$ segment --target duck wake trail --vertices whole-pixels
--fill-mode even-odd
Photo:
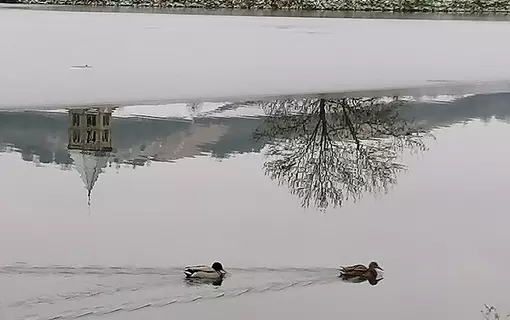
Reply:
[[[25,264],[0,267],[0,306],[7,319],[18,320],[63,320],[97,318],[113,313],[132,312],[150,308],[164,308],[179,304],[208,300],[236,298],[249,294],[260,294],[285,290],[297,287],[302,287],[330,283],[338,280],[338,271],[334,268],[228,268],[229,273],[221,286],[201,285],[190,285],[183,281],[183,268],[156,268],[97,266],[33,266]]]

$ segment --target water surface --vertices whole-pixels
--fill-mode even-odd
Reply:
[[[479,319],[484,302],[506,307],[509,282],[499,270],[509,262],[507,252],[510,237],[507,231],[508,149],[508,95],[467,96],[447,103],[412,102],[398,109],[398,118],[417,125],[427,134],[422,140],[429,150],[402,150],[394,161],[405,166],[389,175],[375,175],[376,179],[388,178],[388,190],[362,191],[356,202],[352,197],[335,206],[320,209],[314,199],[305,207],[300,193],[292,193],[292,187],[266,174],[270,146],[287,141],[287,147],[306,140],[307,132],[288,129],[296,117],[267,117],[277,111],[319,106],[313,102],[280,101],[272,105],[247,103],[218,112],[194,110],[192,120],[160,115],[160,119],[119,116],[113,119],[112,136],[115,150],[98,176],[91,193],[90,208],[76,153],[67,150],[67,115],[62,113],[10,112],[0,113],[0,166],[4,167],[0,189],[0,282],[0,315],[6,319],[48,319],[61,315],[63,319],[138,319],[143,316],[152,319],[209,317],[213,319],[310,318],[390,319],[411,317],[418,318]],[[208,263],[219,260],[231,274],[220,286],[189,286],[182,282],[181,268],[186,265]],[[335,267],[377,260],[385,270],[384,279],[378,285],[341,283],[336,277]],[[353,181],[334,181],[336,187],[345,190]],[[256,131],[274,134],[258,140],[253,137]],[[327,123],[339,130],[331,112]],[[376,107],[362,119],[375,119]],[[250,116],[257,107],[264,107],[258,116]],[[274,130],[285,124],[285,135]],[[372,172],[361,166],[360,173]],[[338,106],[331,103],[325,110]]]

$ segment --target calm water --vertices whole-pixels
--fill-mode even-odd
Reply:
[[[68,114],[61,112],[0,112],[0,165],[3,169],[0,187],[0,319],[123,319],[195,319],[201,317],[212,319],[340,319],[482,319],[480,312],[485,302],[507,310],[509,279],[501,271],[508,263],[508,226],[509,150],[507,146],[510,94],[462,97],[451,102],[406,102],[403,106],[372,104],[361,113],[355,100],[307,100],[192,107],[193,120],[172,114],[172,107],[158,107],[158,119],[129,116],[126,109],[115,109],[111,130],[114,152],[94,155],[68,150]],[[208,264],[219,259],[230,273],[221,286],[190,286],[182,282],[181,267],[193,264]],[[343,283],[336,276],[336,267],[375,260],[385,269],[384,278],[378,285]],[[382,134],[397,137],[374,144],[366,142]],[[95,180],[88,205],[86,185]]]

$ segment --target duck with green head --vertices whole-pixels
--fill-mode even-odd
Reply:
[[[198,266],[192,266],[184,268],[184,273],[187,279],[222,280],[227,273],[220,262],[214,262],[211,267],[202,265]]]

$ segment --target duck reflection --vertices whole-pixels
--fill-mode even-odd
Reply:
[[[345,282],[354,283],[360,283],[367,282],[371,285],[373,286],[377,285],[380,281],[384,279],[383,277],[379,278],[378,278],[371,276],[360,276],[352,277],[343,276],[339,277]]]
[[[217,287],[221,286],[223,282],[223,278],[219,279],[202,279],[190,278],[186,278],[182,281],[184,281],[186,285],[191,286],[196,286],[211,285]]]
[[[260,103],[268,116],[255,133],[255,140],[269,140],[265,153],[268,159],[264,164],[265,173],[272,179],[288,187],[291,193],[301,198],[303,208],[313,204],[320,209],[341,206],[343,202],[350,199],[356,202],[365,192],[376,193],[385,193],[396,181],[397,174],[406,169],[405,165],[397,161],[403,150],[422,151],[427,149],[422,139],[430,133],[399,117],[398,110],[404,105],[396,98],[389,102],[374,98],[347,98],[338,100],[324,99],[281,100]]]

